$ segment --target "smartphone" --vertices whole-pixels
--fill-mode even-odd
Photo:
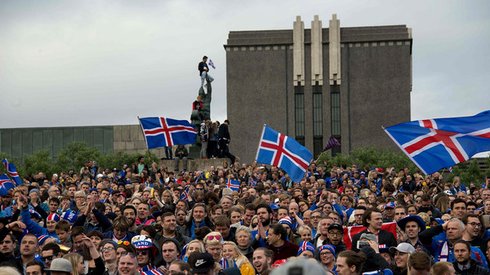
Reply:
[[[357,249],[360,250],[361,248],[370,246],[370,244],[368,242],[364,241],[358,241],[357,245]]]

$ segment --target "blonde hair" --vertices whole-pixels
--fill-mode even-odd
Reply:
[[[87,197],[86,193],[82,190],[78,190],[80,191],[76,191],[74,194],[75,197],[80,196],[82,196],[86,198]]]
[[[226,241],[223,243],[223,247],[225,245],[230,245],[232,246],[235,253],[235,255],[234,259],[238,267],[240,268],[241,265],[247,263],[251,264],[250,263],[247,257],[244,256],[239,249],[236,243],[230,241]]]
[[[75,253],[69,253],[65,255],[64,254],[63,258],[69,260],[72,266],[72,275],[82,275],[78,273],[78,265],[83,262],[83,256],[79,254]]]
[[[204,253],[205,251],[204,245],[202,241],[196,239],[191,241],[185,246],[186,248],[186,256],[190,256],[190,252],[188,248],[189,248],[190,245],[195,243],[199,244],[199,251],[200,253]]]
[[[311,233],[312,233],[312,229],[307,225],[302,225],[298,227],[297,232],[299,233],[301,231],[306,230],[310,232]],[[353,216],[352,214],[351,216]]]
[[[214,231],[213,231],[209,233],[204,237],[203,241],[206,246],[208,245],[212,245],[223,244],[223,238],[220,232]],[[219,235],[219,239],[214,238],[210,240],[207,238],[211,236],[217,236],[215,235]]]

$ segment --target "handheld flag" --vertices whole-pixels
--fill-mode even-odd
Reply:
[[[267,164],[279,167],[286,171],[294,182],[300,182],[303,178],[306,171],[312,159],[312,153],[305,147],[300,144],[295,140],[274,130],[266,125],[265,124],[263,130],[256,157],[256,161],[259,163]]]
[[[325,151],[331,149],[335,147],[341,146],[341,144],[339,140],[333,136],[331,136],[328,141],[326,145],[326,146],[323,151]]]
[[[240,188],[240,182],[237,180],[228,179],[226,187],[232,190],[232,191],[236,191],[238,192]]]
[[[181,201],[188,201],[189,195],[189,185],[187,185],[181,193],[179,199]]]
[[[452,166],[456,164],[467,160],[476,154],[481,152],[490,151],[490,109],[474,116],[449,118],[431,119],[407,122],[385,128],[385,131],[408,157],[426,174],[431,174],[443,168]]]
[[[15,187],[13,183],[7,175],[3,174],[1,174],[0,177],[0,196],[5,196],[8,194],[8,190],[12,189]]]
[[[22,184],[22,180],[19,175],[17,171],[16,166],[12,163],[8,162],[8,160],[7,159],[3,159],[2,162],[4,166],[7,171],[8,175],[15,181],[16,185],[18,185]]]
[[[210,66],[214,69],[216,69],[214,64],[212,60],[210,58],[208,64]]]
[[[140,123],[147,145],[148,149],[177,145],[193,144],[196,141],[197,133],[192,124],[185,120],[178,120],[161,117],[149,117],[147,118],[139,118]]]

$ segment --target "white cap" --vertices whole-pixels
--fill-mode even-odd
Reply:
[[[407,243],[401,243],[396,247],[390,247],[390,252],[393,253],[395,252],[395,250],[399,252],[411,254],[416,251],[414,247],[411,244]]]

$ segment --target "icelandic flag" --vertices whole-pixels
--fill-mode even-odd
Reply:
[[[8,175],[15,181],[16,185],[18,185],[22,184],[22,180],[19,175],[17,171],[16,166],[12,163],[8,162],[8,160],[7,159],[3,159],[2,162],[4,166],[7,171]]]
[[[474,116],[464,117],[447,118],[431,119],[407,122],[392,126],[384,129],[385,131],[402,150],[425,174],[431,174],[443,168],[453,166],[458,163],[466,161],[473,156],[478,153],[490,151],[490,109]]]
[[[7,175],[3,174],[1,174],[0,177],[0,196],[5,196],[8,194],[8,190],[12,189],[15,187],[13,183]]]
[[[147,118],[139,118],[140,124],[145,137],[148,149],[177,145],[194,144],[196,140],[197,133],[192,124],[185,120],[178,120],[161,117],[149,117]]]
[[[303,178],[308,167],[312,159],[312,153],[305,147],[300,144],[295,140],[278,132],[266,125],[265,124],[263,130],[256,157],[257,163],[267,164],[279,167],[286,171],[294,182],[300,182]]]
[[[189,197],[189,186],[187,185],[181,193],[179,199],[181,201],[187,201]]]
[[[240,188],[240,182],[237,180],[228,179],[226,187],[231,189],[232,191],[236,191],[238,192]]]

